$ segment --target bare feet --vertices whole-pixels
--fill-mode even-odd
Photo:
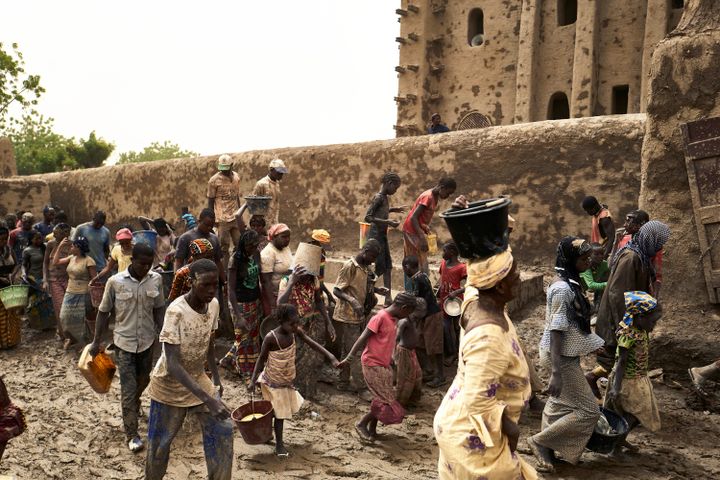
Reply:
[[[355,425],[355,429],[358,434],[362,440],[369,442],[373,442],[374,441],[374,437],[373,436],[367,428],[366,426],[361,424],[362,423],[358,423]]]
[[[528,437],[527,443],[536,459],[537,465],[537,471],[545,473],[554,473],[554,466],[552,462],[552,455],[550,449],[541,445],[536,443],[531,437]]]

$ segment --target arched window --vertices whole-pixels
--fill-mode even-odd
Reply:
[[[549,120],[566,119],[570,118],[570,112],[568,99],[564,92],[556,92],[551,96],[548,107],[548,113],[547,117]]]
[[[470,11],[468,22],[468,44],[471,46],[479,46],[483,44],[484,40],[484,15],[482,9],[476,8]]]
[[[557,7],[557,13],[558,25],[561,26],[569,25],[575,23],[577,19],[577,0],[558,0]]]

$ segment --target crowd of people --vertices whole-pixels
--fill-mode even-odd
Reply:
[[[46,206],[38,223],[30,211],[6,217],[0,233],[0,287],[23,282],[32,291],[25,314],[32,329],[53,329],[66,350],[88,347],[91,355],[112,349],[119,372],[123,426],[129,451],[147,450],[146,479],[164,478],[172,443],[186,416],[196,415],[201,426],[209,479],[230,479],[233,453],[231,412],[223,400],[222,369],[273,404],[276,455],[289,456],[283,437],[284,422],[298,412],[305,398],[315,398],[324,361],[339,370],[337,388],[371,400],[369,409],[354,426],[359,441],[374,442],[379,424],[399,424],[420,399],[423,388],[448,388],[435,416],[434,431],[439,448],[439,478],[537,479],[537,471],[553,472],[558,459],[576,464],[602,415],[598,402],[622,416],[630,429],[640,425],[656,431],[661,419],[648,375],[649,336],[661,316],[662,254],[670,229],[640,209],[627,214],[623,229],[616,230],[610,210],[593,197],[586,197],[581,206],[592,218],[588,238],[564,237],[557,246],[554,278],[548,289],[545,331],[539,340],[540,360],[550,372],[547,403],[537,396],[544,388],[505,308],[514,297],[521,278],[511,247],[485,258],[459,259],[459,248],[453,241],[443,244],[439,283],[433,289],[428,262],[430,225],[443,200],[451,210],[469,207],[463,195],[449,201],[457,189],[455,179],[443,178],[421,194],[410,208],[390,205],[403,180],[394,172],[385,173],[363,219],[371,225],[365,243],[342,267],[330,290],[326,285],[325,262],[332,235],[320,227],[301,241],[321,249],[320,268],[316,273],[295,262],[290,246],[293,233],[283,219],[281,181],[290,172],[283,161],[275,158],[251,194],[271,198],[264,214],[249,214],[231,158],[223,154],[207,187],[207,206],[196,217],[184,207],[175,221],[138,217],[141,231],[126,223],[112,237],[103,211],[73,229],[62,209]],[[541,430],[526,440],[536,459],[536,469],[517,454],[519,416],[529,407],[543,412]],[[404,284],[401,293],[392,296],[392,252],[387,229],[402,227]],[[225,321],[231,323],[235,341],[225,354],[216,359],[214,337]],[[689,370],[693,384],[700,390],[706,380],[718,378],[720,363]],[[151,397],[146,440],[138,434],[142,393]],[[598,366],[586,374],[581,367],[581,357],[596,354]],[[0,383],[0,408],[7,413],[12,405]],[[449,388],[444,370],[456,363],[457,373]],[[0,305],[0,322],[18,314]],[[461,301],[460,313],[447,311],[448,300]],[[146,231],[154,231],[155,242],[141,241]],[[114,326],[110,343],[104,341],[111,322]],[[598,381],[608,379],[604,399]],[[0,455],[7,440],[0,429]],[[625,440],[617,449],[636,448]],[[158,359],[152,346],[161,345]],[[515,222],[509,217],[507,235]]]

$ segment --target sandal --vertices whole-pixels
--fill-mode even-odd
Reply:
[[[690,368],[688,370],[688,374],[691,380],[692,385],[696,392],[703,396],[707,396],[708,394],[703,388],[701,383],[698,380],[692,370],[694,369]]]

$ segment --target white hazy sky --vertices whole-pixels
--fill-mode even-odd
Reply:
[[[67,136],[86,137],[91,130],[116,144],[116,153],[140,149],[154,141],[169,140],[202,154],[210,154],[279,147],[353,142],[394,137],[396,81],[394,66],[398,61],[396,38],[400,27],[394,11],[399,1],[367,0],[352,2],[346,0],[170,1],[26,0],[2,3],[2,44],[18,43],[26,61],[26,72],[40,75],[46,90],[37,109],[55,119],[56,131]]]

